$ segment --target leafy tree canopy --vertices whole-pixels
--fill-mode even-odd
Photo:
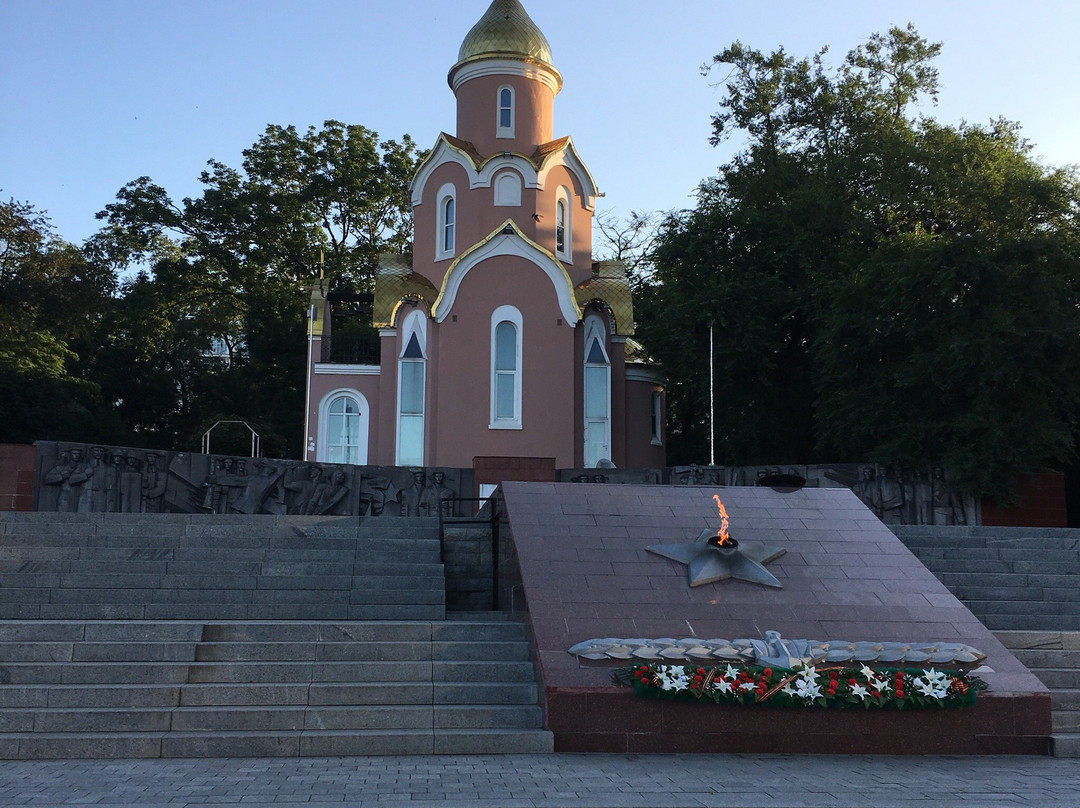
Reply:
[[[200,177],[204,189],[200,197],[174,202],[163,188],[144,176],[126,185],[98,216],[106,225],[86,246],[99,263],[137,272],[126,280],[110,326],[112,349],[96,368],[106,392],[146,444],[195,446],[202,432],[219,419],[248,421],[262,436],[267,454],[298,453],[303,418],[305,285],[322,274],[336,287],[370,289],[379,252],[405,252],[411,244],[412,224],[408,185],[420,157],[410,137],[387,141],[365,128],[328,120],[321,129],[271,126],[244,155],[239,170],[213,159]]]
[[[912,466],[945,463],[956,483],[974,494],[1007,496],[1014,473],[1059,466],[1073,454],[1080,389],[1080,289],[1080,187],[1073,171],[1043,167],[1013,123],[948,126],[915,114],[918,102],[937,100],[936,43],[927,42],[910,26],[875,35],[832,68],[825,51],[798,60],[779,50],[768,55],[736,43],[717,55],[708,69],[725,71],[725,96],[712,120],[714,144],[738,130],[748,143],[716,176],[702,184],[696,209],[667,217],[653,255],[655,272],[639,307],[639,334],[668,372],[673,460],[702,462],[708,445],[708,329],[713,323],[716,362],[718,462],[735,463],[869,461]]]

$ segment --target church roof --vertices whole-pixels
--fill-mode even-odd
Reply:
[[[520,59],[552,65],[552,58],[550,46],[545,36],[531,19],[518,0],[494,0],[483,16],[467,34],[461,46],[458,59],[459,63],[485,58]]]
[[[380,254],[378,270],[374,291],[373,314],[373,325],[378,328],[393,327],[397,312],[402,302],[406,300],[422,300],[430,305],[437,297],[438,291],[428,279],[418,273],[414,273],[408,258],[394,254]]]
[[[626,274],[625,265],[619,261],[602,261],[595,264],[593,277],[575,287],[576,300],[583,310],[591,302],[602,303],[609,309],[614,320],[615,334],[630,335],[634,333],[634,324],[632,294]]]

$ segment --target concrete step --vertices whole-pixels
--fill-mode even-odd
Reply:
[[[1080,630],[1080,617],[1073,615],[1049,615],[1041,617],[1029,614],[1019,615],[997,614],[980,614],[977,609],[970,609],[987,628],[995,632],[1004,631],[1028,631],[1033,630],[1051,632],[1070,632]]]
[[[1080,603],[1073,602],[1040,601],[1018,600],[995,600],[973,599],[964,601],[965,605],[973,612],[978,615],[1029,615],[1037,617],[1056,616],[1080,616]]]
[[[28,760],[57,759],[114,759],[222,757],[304,757],[447,754],[545,754],[553,751],[553,735],[543,730],[423,730],[321,731],[309,730],[140,733],[105,738],[95,733],[0,733],[0,758]]]
[[[1032,671],[1046,687],[1052,691],[1060,689],[1080,689],[1080,669],[1074,668],[1033,668]]]
[[[1080,758],[1080,734],[1072,733],[1059,733],[1055,732],[1051,738],[1051,753],[1054,757],[1065,758]]]
[[[1052,728],[1054,733],[1080,733],[1080,710],[1064,710],[1054,709],[1052,712]]]
[[[1031,670],[1046,668],[1075,668],[1080,670],[1080,650],[1074,649],[1012,649],[1012,654]]]

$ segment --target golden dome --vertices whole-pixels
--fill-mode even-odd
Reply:
[[[459,52],[458,63],[486,58],[521,59],[551,65],[551,50],[547,39],[531,19],[518,0],[493,0],[487,11],[466,35]]]

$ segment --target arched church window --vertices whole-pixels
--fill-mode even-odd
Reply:
[[[362,395],[352,390],[338,390],[330,393],[324,398],[320,407],[320,436],[316,458],[320,462],[363,465],[367,463],[369,405]]]
[[[521,429],[522,385],[522,338],[522,320],[520,312],[514,306],[499,306],[492,315],[491,350],[491,408],[490,429]]]
[[[498,109],[497,138],[514,138],[514,105],[515,97],[513,88],[509,86],[501,86],[498,91]]]
[[[568,191],[565,187],[559,187],[557,194],[555,217],[555,236],[556,256],[567,262],[572,262],[572,229],[570,199]]]
[[[398,373],[398,426],[396,462],[399,466],[423,466],[426,358],[423,345],[426,335],[426,322],[424,312],[414,311],[406,318],[402,330],[404,347],[399,358]]]
[[[456,226],[456,190],[453,184],[448,183],[441,187],[437,197],[439,201],[436,240],[436,260],[442,260],[453,256],[455,252]]]
[[[584,466],[594,468],[602,459],[611,460],[611,383],[610,362],[605,346],[606,330],[600,317],[593,315],[586,319],[584,369]]]

